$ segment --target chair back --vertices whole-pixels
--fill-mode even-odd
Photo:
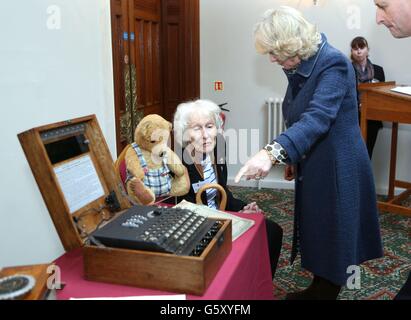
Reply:
[[[122,151],[118,157],[114,164],[115,170],[115,172],[119,180],[122,182],[125,189],[126,191],[127,189],[125,183],[127,176],[127,171],[125,159],[125,154],[126,156],[127,151],[131,146],[129,143]]]
[[[204,184],[198,191],[196,195],[196,204],[203,204],[202,201],[201,196],[204,191],[208,189],[214,188],[218,190],[220,194],[221,198],[220,204],[219,206],[219,210],[225,210],[227,202],[227,196],[226,192],[222,186],[216,183],[206,183],[208,184]]]

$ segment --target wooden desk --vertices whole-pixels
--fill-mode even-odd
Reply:
[[[0,271],[0,278],[20,274],[32,275],[35,279],[36,283],[34,287],[27,296],[25,296],[23,300],[44,300],[48,291],[47,286],[47,281],[49,274],[47,273],[47,269],[49,266],[49,264],[41,264],[37,265],[33,265],[14,267],[9,267],[5,268]]]
[[[406,123],[411,124],[411,96],[394,92],[389,89],[395,87],[395,81],[388,83],[366,84],[358,85],[361,92],[361,125],[363,138],[366,140],[367,134],[367,120],[379,120],[392,122],[391,152],[389,178],[389,185],[387,201],[378,201],[378,208],[381,210],[404,215],[411,216],[411,208],[402,206],[401,202],[406,199],[411,195],[411,183],[396,179],[397,139],[398,141],[398,123]],[[394,197],[394,191],[396,187],[405,189],[406,190]]]

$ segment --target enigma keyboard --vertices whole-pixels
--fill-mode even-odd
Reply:
[[[224,223],[223,222],[206,218],[186,209],[176,208],[161,208],[150,206],[133,206],[120,216],[113,221],[92,233],[91,240],[98,244],[102,244],[109,247],[154,251],[190,256],[200,256],[203,251]]]

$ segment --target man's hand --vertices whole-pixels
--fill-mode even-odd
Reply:
[[[255,155],[247,161],[245,165],[241,168],[235,178],[235,183],[239,182],[242,176],[245,176],[247,180],[254,179],[258,180],[267,176],[272,166],[272,163],[265,149],[261,150]]]

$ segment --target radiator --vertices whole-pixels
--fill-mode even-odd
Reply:
[[[266,100],[267,114],[268,112],[267,123],[267,143],[269,143],[284,131],[285,131],[285,125],[283,119],[282,112],[282,108],[283,98],[269,98]]]
[[[273,98],[271,97],[266,100],[267,116],[267,143],[270,143],[279,135],[286,129],[283,119],[282,111],[282,107],[283,99],[281,98]],[[261,180],[257,180],[257,185],[258,189],[261,189]]]

